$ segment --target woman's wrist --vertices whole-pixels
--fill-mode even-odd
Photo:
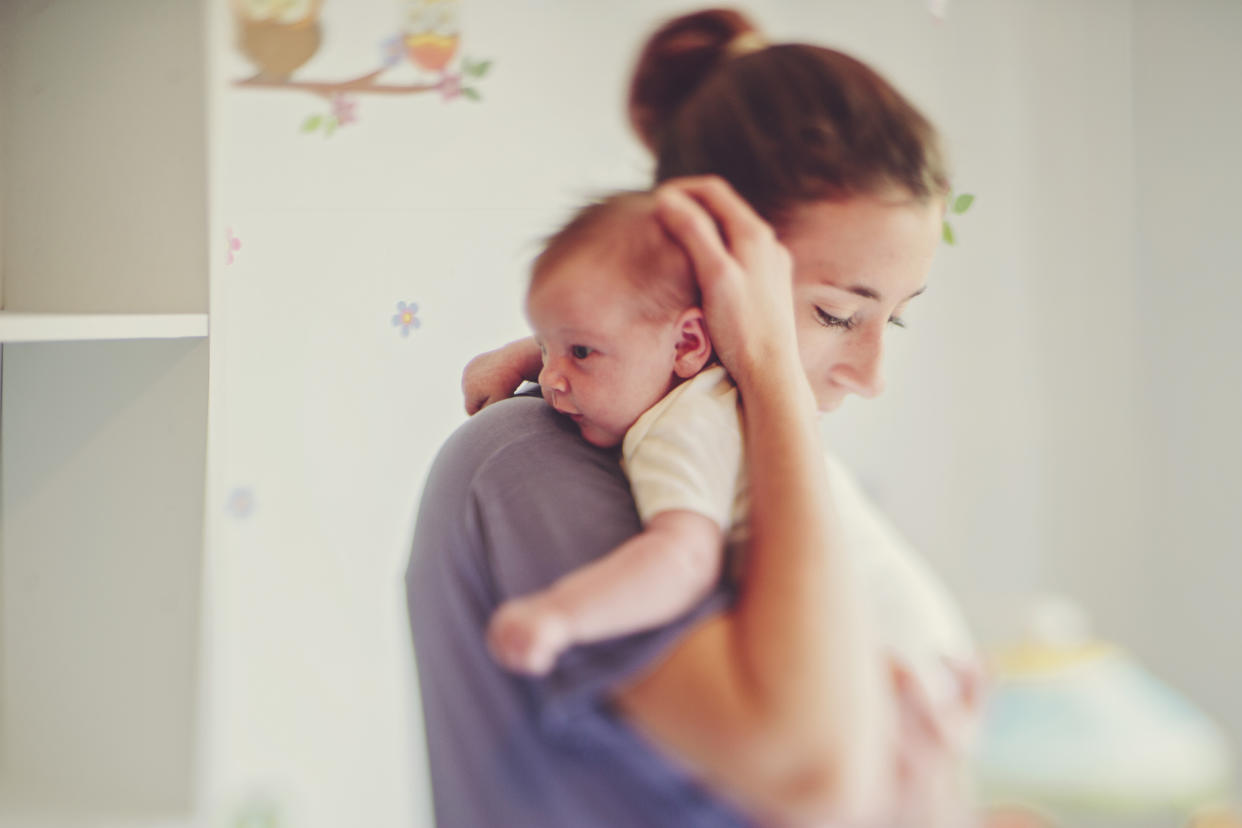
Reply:
[[[813,391],[800,363],[795,359],[768,356],[753,360],[748,368],[733,377],[744,403],[748,409],[767,408],[771,405],[782,407],[789,405],[799,411],[814,411],[816,406]]]

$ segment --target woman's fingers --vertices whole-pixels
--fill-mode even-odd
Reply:
[[[667,231],[686,252],[690,259],[701,286],[705,292],[710,292],[734,259],[728,250],[716,224],[704,208],[689,195],[678,188],[670,188],[657,191],[657,215]]]
[[[722,180],[711,176],[669,180],[656,189],[657,215],[671,237],[687,252],[703,295],[703,306],[710,335],[718,357],[743,387],[761,365],[770,365],[773,358],[796,360],[798,354],[794,337],[791,264],[788,252],[777,239],[773,230]]]
[[[907,734],[917,736],[929,743],[944,747],[947,743],[943,727],[919,683],[908,669],[897,660],[889,660],[890,676],[898,702],[900,715],[907,725]]]
[[[657,192],[669,191],[684,194],[697,201],[716,223],[728,250],[739,256],[747,254],[754,245],[768,243],[774,239],[774,231],[726,181],[716,176],[694,176],[670,180],[661,185]]]

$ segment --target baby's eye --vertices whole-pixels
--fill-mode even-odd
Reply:
[[[895,316],[891,316],[888,321],[891,325],[901,328],[907,327],[906,322],[901,317]]]
[[[595,352],[590,347],[581,345],[571,346],[571,353],[574,358],[580,360],[586,359],[589,356]]]
[[[816,306],[815,309],[817,321],[822,325],[829,327],[836,327],[848,330],[854,327],[855,323],[853,317],[847,318],[843,318],[832,315],[820,307]]]

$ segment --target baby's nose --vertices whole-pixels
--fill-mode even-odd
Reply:
[[[563,375],[559,372],[554,370],[550,364],[545,364],[541,370],[537,379],[543,390],[546,397],[550,391],[564,393],[567,389],[567,383]]]

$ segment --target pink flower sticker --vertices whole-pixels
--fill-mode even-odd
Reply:
[[[331,98],[332,114],[336,121],[336,126],[344,126],[348,124],[357,122],[357,99],[341,94],[336,94]]]
[[[230,228],[226,228],[226,232],[228,244],[227,253],[226,264],[229,265],[233,264],[235,260],[235,253],[241,249],[242,245],[241,241],[235,236]]]
[[[444,100],[451,100],[461,95],[463,91],[460,74],[446,73],[442,78],[438,85],[440,91]]]

